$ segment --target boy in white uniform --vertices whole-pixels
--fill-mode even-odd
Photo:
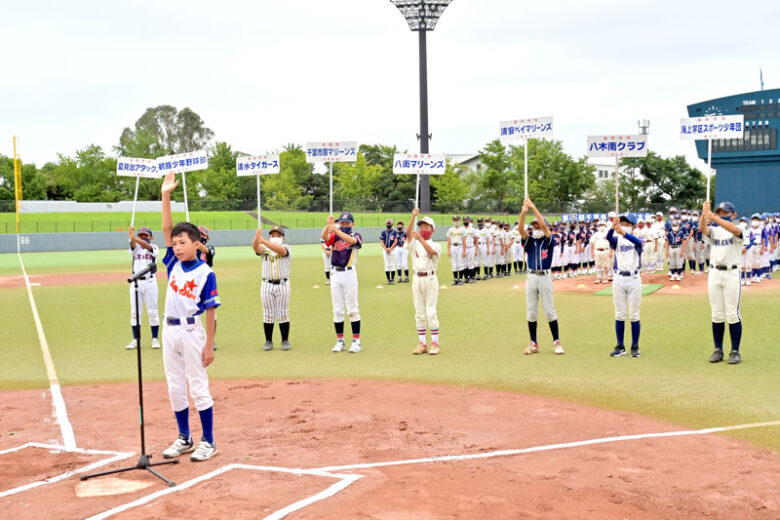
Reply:
[[[196,256],[200,235],[198,228],[186,221],[173,226],[170,205],[171,194],[178,185],[173,170],[166,175],[161,189],[162,201],[162,225],[167,251],[163,260],[168,272],[168,283],[165,306],[165,323],[163,331],[163,359],[170,401],[175,414],[180,436],[163,453],[164,458],[174,458],[194,450],[191,461],[206,461],[217,453],[213,432],[213,400],[209,390],[207,368],[214,360],[215,308],[221,305],[217,289],[216,278],[210,267]],[[188,385],[190,395],[200,415],[203,435],[196,449],[190,435],[189,418]],[[206,312],[206,325],[205,330],[199,315]]]
[[[465,243],[462,254],[466,264],[466,283],[475,283],[475,276],[477,273],[478,267],[476,245],[476,231],[473,225],[473,220],[467,216],[463,220],[464,232],[463,239]]]
[[[418,355],[428,353],[436,356],[439,352],[439,324],[436,310],[439,288],[436,273],[441,252],[441,246],[431,240],[435,227],[434,221],[429,217],[425,217],[420,220],[418,232],[414,227],[416,219],[419,214],[419,209],[415,208],[407,228],[408,241],[404,246],[410,251],[413,275],[412,284],[412,292],[415,309],[415,318],[418,336],[418,346],[414,349],[413,354]],[[426,343],[426,328],[430,331],[431,337],[430,350]]]
[[[614,253],[614,259],[613,303],[615,310],[615,325],[617,344],[609,356],[618,357],[626,354],[624,342],[626,316],[630,319],[632,340],[631,347],[631,358],[640,358],[640,352],[638,343],[640,334],[640,309],[642,292],[641,269],[641,262],[643,246],[643,241],[632,233],[636,218],[631,212],[614,219],[613,226],[607,233],[606,237]]]
[[[152,271],[138,279],[138,287],[139,307],[145,305],[152,335],[151,347],[156,349],[160,347],[159,338],[158,289],[156,277],[156,266]],[[132,268],[133,274],[142,270],[150,264],[155,264],[158,253],[158,247],[151,242],[153,236],[151,230],[147,227],[142,227],[135,236],[134,229],[131,225],[128,230],[129,240],[129,250],[133,257]],[[140,317],[136,314],[134,285],[130,285],[131,324],[133,339],[130,343],[126,345],[126,349],[135,349],[140,332]]]
[[[513,264],[516,275],[524,272],[525,268],[524,264],[525,262],[525,252],[524,252],[522,235],[520,231],[520,226],[525,224],[524,223],[516,222],[511,232],[511,238],[513,242],[512,249],[512,256],[514,260]]]
[[[699,224],[701,232],[711,244],[711,268],[708,274],[708,290],[712,313],[712,327],[715,349],[709,360],[712,364],[723,360],[723,342],[725,331],[725,322],[729,322],[729,330],[731,342],[731,350],[728,360],[728,364],[739,364],[741,360],[740,347],[742,332],[742,326],[740,312],[741,288],[740,281],[740,262],[745,238],[742,230],[731,221],[736,215],[736,208],[731,202],[723,202],[718,205],[715,213],[711,212],[710,202],[705,202]]]
[[[448,255],[451,261],[453,276],[453,285],[460,285],[465,283],[464,277],[465,269],[465,258],[463,253],[465,252],[464,235],[464,230],[460,225],[460,216],[453,216],[453,226],[447,230],[447,245]],[[408,252],[404,250],[405,254]]]
[[[606,238],[607,230],[606,223],[599,223],[597,232],[591,237],[590,246],[594,259],[595,257],[596,275],[595,284],[607,283],[608,276],[611,264],[611,250],[609,242]]]

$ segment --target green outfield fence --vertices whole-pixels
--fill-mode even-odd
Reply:
[[[90,213],[81,218],[78,212],[63,213],[22,213],[20,217],[20,232],[25,233],[61,233],[126,231],[129,221],[129,213]],[[213,201],[198,200],[190,202],[190,211],[196,213],[192,220],[211,229],[228,230],[255,229],[257,225],[256,214],[256,200]],[[359,226],[382,227],[388,217],[402,218],[412,212],[414,201],[334,201],[334,214],[346,209],[354,213]],[[328,211],[328,201],[312,201],[303,209],[283,209],[263,207],[264,226],[275,225],[291,228],[317,228],[322,226]],[[477,217],[493,217],[506,221],[514,222],[520,208],[508,207],[501,212],[496,204],[481,201],[465,203],[464,207],[453,209],[438,208],[434,201],[434,211],[428,213],[439,225],[449,225],[453,214]],[[604,213],[610,211],[592,207],[591,203],[584,201],[578,204],[550,204],[540,210],[554,221],[562,214],[599,212]],[[0,233],[5,234],[15,233],[14,201],[0,201]],[[136,216],[135,227],[149,226],[154,229],[159,228],[160,218],[146,213],[141,213]],[[642,208],[631,208],[635,211],[667,211],[668,205],[648,205]]]

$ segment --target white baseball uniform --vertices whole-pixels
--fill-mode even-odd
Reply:
[[[147,314],[150,326],[159,326],[158,299],[158,288],[155,269],[138,280],[139,309],[146,307]],[[151,244],[152,250],[150,251],[138,245],[128,251],[133,255],[132,267],[133,273],[139,272],[150,264],[154,264],[159,253],[158,246]],[[129,288],[130,299],[131,319],[131,326],[135,326],[140,324],[139,318],[136,313],[134,283]]]
[[[449,241],[451,257],[452,271],[457,272],[463,270],[466,266],[466,260],[463,256],[463,248],[464,228],[460,226],[453,226],[447,230],[447,237]],[[402,249],[406,255],[409,249]]]
[[[479,265],[477,262],[476,249],[474,245],[474,239],[476,235],[476,230],[470,225],[464,228],[464,232],[463,239],[465,243],[466,253],[465,258],[466,264],[466,268],[471,269],[475,269]]]
[[[334,322],[339,323],[344,322],[345,315],[349,317],[350,322],[360,321],[360,316],[358,304],[358,280],[356,270],[357,254],[362,245],[362,236],[358,233],[350,234],[358,241],[353,245],[349,245],[333,232],[326,243],[332,246],[331,261],[332,268],[331,273],[331,294]]]
[[[287,250],[287,256],[282,256],[261,244],[262,254],[255,253],[262,258],[262,272],[261,299],[263,307],[263,323],[272,323],[276,321],[282,323],[289,322],[290,286],[291,248],[288,244],[284,243],[280,245]]]
[[[413,273],[412,292],[415,309],[415,320],[418,331],[428,328],[432,334],[438,334],[439,324],[436,310],[439,290],[438,280],[435,272],[438,266],[441,252],[441,246],[432,240],[426,241],[436,254],[430,255],[418,240],[410,238],[404,246],[410,253]]]
[[[733,324],[741,321],[740,310],[741,287],[740,280],[740,266],[743,246],[747,244],[747,237],[743,236],[738,237],[717,224],[713,222],[709,227],[709,237],[704,237],[711,245],[711,268],[708,274],[708,290],[712,313],[712,322],[717,323],[727,322]]]
[[[606,234],[615,255],[614,259],[613,300],[616,321],[626,321],[627,312],[630,322],[640,321],[640,308],[642,293],[641,268],[641,256],[643,244],[640,238],[629,234],[623,236],[610,229]]]
[[[168,247],[167,252],[163,260],[168,272],[168,281],[165,306],[165,320],[163,330],[163,359],[171,406],[175,412],[188,408],[187,387],[199,412],[209,408],[214,404],[210,393],[207,371],[203,365],[202,352],[206,342],[207,334],[199,316],[208,308],[215,308],[222,305],[217,291],[216,278],[212,270],[205,262],[198,260],[182,263],[175,257],[172,247]]]

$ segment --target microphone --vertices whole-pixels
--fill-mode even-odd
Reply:
[[[132,283],[136,281],[140,278],[144,276],[154,269],[155,265],[156,264],[150,263],[140,271],[136,273],[131,277],[127,279],[128,283]]]

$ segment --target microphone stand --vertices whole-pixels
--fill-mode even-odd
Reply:
[[[141,314],[138,287],[138,279],[152,270],[154,264],[150,264],[148,267],[134,274],[127,282],[133,283],[136,315],[139,332],[136,342],[138,381],[139,408],[140,412],[140,426],[141,454],[135,466],[84,475],[80,476],[81,481],[96,477],[136,470],[144,470],[151,473],[165,482],[168,486],[172,487],[176,486],[176,483],[152,469],[153,466],[168,464],[175,464],[179,462],[178,458],[170,460],[152,463],[150,460],[152,456],[146,453],[145,440],[145,435],[143,393],[140,332]]]

